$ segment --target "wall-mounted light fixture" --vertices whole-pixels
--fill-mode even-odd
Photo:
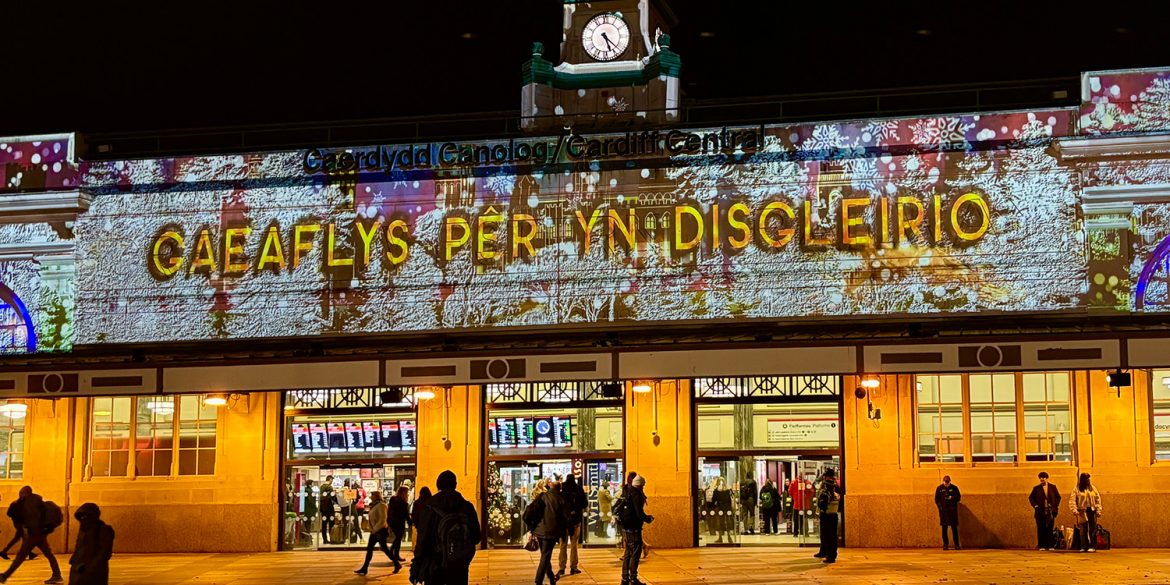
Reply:
[[[415,389],[414,394],[416,401],[422,401],[434,399],[436,396],[435,387],[419,387]]]
[[[653,382],[648,380],[634,380],[631,390],[635,393],[643,394],[651,392],[653,389]]]
[[[203,403],[208,406],[225,406],[228,402],[229,394],[223,393],[212,393],[204,396]]]
[[[1131,386],[1132,382],[1132,377],[1130,372],[1123,371],[1119,368],[1114,371],[1107,374],[1106,378],[1109,386],[1117,391],[1118,397],[1121,397],[1121,388]]]

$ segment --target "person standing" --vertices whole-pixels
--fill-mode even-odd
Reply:
[[[115,531],[100,519],[100,509],[95,503],[83,503],[74,514],[80,525],[74,550],[69,560],[70,566],[69,585],[109,585],[109,561],[112,555],[112,548],[115,537]]]
[[[758,487],[754,478],[747,474],[739,488],[739,492],[740,514],[743,525],[743,532],[747,534],[755,534],[756,504],[759,498]]]
[[[1057,487],[1049,482],[1049,474],[1043,471],[1038,474],[1039,485],[1033,487],[1029,496],[1029,501],[1034,510],[1034,517],[1037,529],[1037,550],[1054,550],[1055,546],[1053,540],[1055,519],[1058,514],[1061,496]]]
[[[953,536],[955,550],[961,550],[958,529],[958,505],[961,498],[961,494],[957,486],[951,483],[950,475],[943,477],[943,483],[937,487],[934,498],[935,504],[938,509],[944,550],[949,550],[948,531],[948,526]]]
[[[584,520],[584,513],[588,506],[587,496],[577,482],[574,474],[569,474],[561,487],[562,502],[565,508],[566,522],[566,533],[560,544],[559,553],[559,569],[556,575],[557,579],[564,576],[567,564],[572,575],[578,574],[582,572],[578,567],[578,543],[581,532],[581,526]]]
[[[342,525],[341,544],[345,544],[347,540],[352,543],[356,543],[359,535],[355,530],[353,526],[354,514],[354,508],[353,508],[355,492],[352,487],[349,479],[345,479],[341,488],[335,492],[338,508],[341,514]]]
[[[635,477],[624,493],[618,504],[615,513],[622,528],[625,550],[622,559],[622,585],[644,585],[638,578],[638,569],[643,552],[642,532],[644,524],[653,522],[653,517],[645,513],[647,499],[644,493],[645,478],[639,475]]]
[[[355,497],[353,506],[354,508],[354,522],[357,532],[359,542],[362,542],[362,523],[366,518],[366,513],[368,494],[364,487],[360,484],[360,480],[355,480],[354,484]]]
[[[1096,552],[1097,521],[1101,515],[1102,507],[1100,494],[1091,483],[1091,475],[1087,473],[1080,473],[1074,494],[1070,501],[1082,552]]]
[[[436,485],[439,491],[433,496],[421,515],[418,531],[418,537],[410,577],[412,582],[423,582],[428,584],[467,585],[470,565],[482,536],[478,515],[473,505],[456,490],[457,478],[451,470],[444,470],[437,478]]]
[[[601,538],[606,538],[608,534],[607,528],[612,518],[612,514],[613,496],[609,489],[609,482],[604,480],[597,494],[599,516],[597,530],[597,536]]]
[[[724,542],[724,535],[727,534],[727,543],[734,543],[732,532],[734,528],[734,522],[731,491],[726,484],[726,480],[720,476],[716,481],[712,497],[711,516],[717,536],[715,543],[720,544]]]
[[[327,476],[326,480],[322,483],[320,488],[319,509],[321,516],[321,532],[323,544],[335,544],[332,540],[332,532],[335,525],[336,505],[336,500],[332,484],[333,476]]]
[[[368,539],[364,562],[361,568],[353,572],[359,575],[366,575],[376,547],[380,547],[384,554],[394,562],[394,573],[398,573],[402,566],[387,546],[388,532],[388,511],[379,491],[370,492],[371,502],[369,512],[370,534]]]
[[[24,534],[21,545],[16,557],[6,571],[0,574],[0,583],[6,582],[28,557],[33,548],[39,549],[49,562],[52,574],[45,584],[64,583],[59,565],[47,541],[47,537],[62,521],[60,509],[54,504],[50,507],[41,497],[33,492],[31,486],[23,486],[19,492],[20,512],[24,525]]]
[[[779,532],[778,525],[778,518],[780,505],[779,500],[780,496],[779,491],[771,478],[766,479],[764,487],[760,491],[760,507],[763,518],[763,525],[762,534],[776,534]]]
[[[543,484],[538,484],[532,501],[524,512],[524,521],[528,529],[539,542],[540,557],[535,578],[535,584],[540,585],[547,574],[550,585],[555,585],[558,578],[552,571],[552,553],[558,541],[566,537],[566,524],[567,516],[565,502],[561,494],[561,485],[549,482],[546,489]]]
[[[816,501],[816,507],[819,513],[820,525],[820,550],[814,557],[822,558],[824,563],[830,564],[836,562],[838,551],[838,537],[839,511],[841,498],[844,494],[844,490],[836,481],[835,469],[827,468],[823,474]]]

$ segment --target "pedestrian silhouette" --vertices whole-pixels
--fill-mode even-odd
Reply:
[[[74,550],[69,560],[70,566],[69,585],[109,585],[109,566],[115,534],[114,529],[101,520],[99,507],[93,503],[83,503],[73,515],[81,523]]]
[[[47,536],[63,522],[61,510],[56,504],[44,501],[42,497],[32,492],[31,486],[23,486],[19,493],[20,513],[24,528],[22,543],[17,556],[6,571],[0,574],[0,583],[5,583],[25,561],[34,548],[39,549],[49,562],[52,574],[45,584],[64,583],[58,563],[47,541]]]

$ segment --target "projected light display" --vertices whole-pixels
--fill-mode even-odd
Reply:
[[[0,281],[22,301],[33,330],[17,332],[14,308],[5,313],[11,338],[4,351],[61,350],[80,344],[140,343],[592,324],[798,319],[820,317],[1035,313],[1106,309],[1149,312],[1169,310],[1166,237],[1170,237],[1170,202],[1146,198],[1107,222],[1086,220],[1084,191],[1097,186],[1170,183],[1170,170],[1160,161],[1141,158],[1083,164],[1064,156],[1061,141],[1117,132],[1149,132],[1170,127],[1170,73],[1148,71],[1087,77],[1085,107],[1040,111],[791,125],[688,129],[482,141],[75,163],[56,142],[22,139],[0,148],[5,182],[0,192],[18,192],[31,176],[42,189],[84,188],[92,200],[69,229],[34,223],[0,224],[5,240],[70,250],[73,269],[50,273],[41,262],[0,259]]]

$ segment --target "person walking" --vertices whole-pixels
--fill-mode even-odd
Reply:
[[[35,494],[30,486],[23,486],[19,492],[20,512],[24,525],[24,533],[21,545],[16,557],[7,570],[0,574],[0,583],[6,582],[24,562],[34,548],[38,548],[48,561],[52,572],[51,577],[44,583],[49,584],[64,583],[59,565],[47,541],[47,536],[62,523],[61,510],[54,504],[46,503],[41,496]]]
[[[820,525],[820,550],[814,557],[822,558],[824,563],[829,564],[835,563],[838,555],[838,537],[839,511],[841,498],[844,494],[844,490],[836,481],[836,474],[834,469],[828,467],[823,474],[816,501],[816,506],[819,513]]]
[[[608,480],[602,483],[597,495],[599,517],[596,531],[599,538],[606,538],[608,535],[608,527],[612,519],[612,507],[614,498],[609,489]]]
[[[1043,471],[1038,474],[1039,485],[1033,487],[1029,496],[1029,501],[1034,510],[1034,517],[1037,529],[1037,550],[1054,550],[1055,546],[1053,540],[1055,519],[1058,514],[1061,496],[1057,487],[1049,482],[1049,474]]]
[[[561,487],[562,502],[565,508],[566,524],[566,536],[561,540],[559,550],[559,569],[556,575],[557,579],[564,576],[567,564],[571,575],[579,574],[583,572],[578,568],[578,546],[585,511],[588,507],[588,498],[577,482],[574,474],[569,474]]]
[[[14,529],[14,534],[12,538],[0,553],[0,559],[9,560],[9,551],[24,539],[24,525],[21,510],[22,507],[20,499],[16,499],[11,502],[7,510],[7,514],[12,522]],[[33,560],[37,555],[30,552],[27,560]]]
[[[644,491],[646,480],[643,476],[636,476],[623,493],[616,506],[615,515],[622,528],[625,549],[622,559],[622,585],[644,585],[638,578],[638,569],[643,553],[642,531],[645,524],[653,522],[653,517],[645,513],[645,508],[647,501]]]
[[[457,491],[457,478],[452,471],[446,470],[439,474],[436,483],[439,492],[431,497],[420,518],[414,561],[411,565],[410,581],[415,583],[421,582],[431,585],[468,585],[469,569],[482,535],[477,512],[472,504]]]
[[[387,505],[387,525],[393,540],[390,549],[390,555],[395,565],[395,574],[400,570],[401,564],[404,560],[401,554],[401,545],[404,537],[412,522],[410,515],[410,507],[408,502],[410,489],[401,485]]]
[[[379,491],[374,491],[369,494],[371,500],[368,515],[370,526],[370,533],[368,538],[364,562],[361,568],[353,572],[359,575],[366,575],[376,547],[380,547],[383,552],[394,564],[394,573],[398,573],[402,566],[387,546],[388,532],[388,511]]]
[[[555,585],[559,576],[552,572],[552,552],[558,542],[566,537],[568,513],[566,504],[561,492],[561,485],[554,483],[540,482],[533,493],[533,499],[524,512],[523,519],[529,531],[539,542],[540,557],[534,582],[538,585],[543,584],[546,574],[550,585]]]
[[[779,532],[778,525],[778,517],[780,509],[780,494],[778,489],[771,478],[767,478],[764,486],[760,491],[760,507],[763,518],[763,525],[762,534],[776,534]]]
[[[1096,552],[1097,522],[1101,514],[1102,506],[1100,494],[1091,483],[1091,474],[1082,472],[1079,476],[1075,491],[1070,501],[1071,507],[1076,524],[1076,528],[1082,552]]]
[[[740,515],[743,526],[743,533],[748,534],[755,534],[756,516],[756,506],[759,496],[759,492],[757,484],[755,480],[750,474],[746,474],[743,481],[740,486],[739,491]]]
[[[74,550],[69,560],[70,566],[69,585],[109,585],[109,562],[115,537],[115,530],[100,519],[100,509],[95,503],[83,503],[74,514],[80,525]]]
[[[948,532],[948,526],[953,536],[955,550],[961,550],[958,528],[958,505],[962,496],[958,487],[950,482],[952,478],[948,475],[943,477],[943,483],[936,488],[934,500],[939,513],[940,523],[942,530],[943,550],[949,550]]]

